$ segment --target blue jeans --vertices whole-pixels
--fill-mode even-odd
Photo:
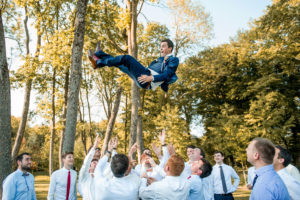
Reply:
[[[109,67],[114,66],[118,67],[121,71],[129,75],[136,83],[140,88],[144,88],[145,89],[147,88],[149,83],[145,83],[143,84],[139,83],[137,79],[142,75],[151,75],[151,72],[136,60],[136,59],[129,55],[123,55],[114,57],[108,54],[107,54],[100,50],[95,53],[95,56],[99,58],[100,59],[96,61],[98,67],[109,66]]]

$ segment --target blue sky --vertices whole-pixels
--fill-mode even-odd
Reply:
[[[209,43],[210,46],[215,46],[223,43],[227,43],[230,37],[234,37],[238,30],[244,30],[248,28],[251,21],[258,18],[263,15],[268,5],[270,5],[272,1],[270,0],[193,0],[198,1],[203,5],[205,9],[211,16],[213,24],[213,29],[214,37]],[[149,4],[144,5],[143,13],[149,21],[155,21],[160,23],[165,24],[170,28],[172,19],[166,9],[160,8],[157,6],[149,6]],[[145,21],[145,18],[140,14],[139,21]]]
[[[271,0],[200,0],[200,1],[205,8],[207,12],[209,12],[212,18],[214,38],[210,41],[208,45],[215,46],[220,44],[229,42],[230,37],[234,37],[237,33],[238,30],[246,30],[249,26],[249,22],[260,17],[264,12],[266,10],[267,6],[271,4]],[[171,29],[171,17],[167,11],[163,8],[156,6],[150,6],[149,4],[145,4],[143,8],[143,13],[146,18],[151,21],[155,21],[166,25]],[[11,93],[12,105],[11,107],[12,115],[17,116],[21,116],[23,103],[23,92],[22,88],[17,90],[12,90]],[[199,136],[203,131],[202,127],[196,125],[191,127],[194,134]],[[30,106],[33,110],[35,106],[34,103],[35,101],[34,96],[37,94],[32,94],[31,102]],[[144,15],[140,15],[139,20],[145,22],[146,22]],[[7,49],[9,49],[13,44],[7,41]],[[94,117],[99,120],[99,116],[95,115]],[[198,2],[199,0],[193,0]],[[96,110],[100,110],[97,107]]]

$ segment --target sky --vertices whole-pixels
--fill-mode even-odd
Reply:
[[[200,1],[206,10],[211,16],[213,24],[213,32],[214,36],[213,39],[208,42],[208,46],[216,46],[220,44],[227,43],[229,42],[230,38],[235,36],[239,30],[245,30],[249,28],[249,22],[253,21],[263,15],[265,10],[266,10],[267,6],[271,4],[271,0],[193,0],[196,1]],[[139,16],[139,21],[144,22],[151,21],[155,21],[160,23],[165,24],[170,28],[171,17],[165,9],[158,6],[152,6],[146,3],[145,3],[143,8],[142,15]],[[12,89],[11,94],[12,103],[11,104],[11,114],[18,117],[21,116],[24,96],[24,91],[21,89],[16,90]],[[191,129],[193,134],[197,136],[201,136],[203,132],[203,127],[196,125],[192,125]],[[32,95],[30,107],[33,109],[35,100],[34,97],[37,93],[33,93]],[[7,40],[7,52],[9,52],[9,48],[14,44]],[[99,116],[95,115],[93,116],[99,119]],[[15,69],[12,66],[11,69]]]

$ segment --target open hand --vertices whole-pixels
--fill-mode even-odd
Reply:
[[[142,84],[153,81],[154,79],[152,75],[151,76],[145,75],[140,75],[142,76],[138,77],[138,81]]]

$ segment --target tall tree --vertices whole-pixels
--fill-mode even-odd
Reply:
[[[25,2],[24,8],[25,10],[24,29],[25,27],[26,40],[25,45],[26,43],[26,62],[24,67],[22,68],[30,68],[25,71],[29,71],[28,77],[27,75],[26,77],[25,86],[24,101],[22,113],[21,120],[18,130],[16,139],[13,147],[12,154],[12,159],[13,161],[16,157],[19,151],[22,139],[24,134],[28,116],[30,102],[30,98],[32,89],[32,84],[34,79],[34,75],[37,67],[39,64],[39,58],[41,42],[41,38],[42,34],[39,20],[41,19],[37,20],[36,28],[37,30],[37,44],[35,54],[35,55],[32,62],[31,59],[29,46],[30,38],[30,34],[28,28],[28,20],[29,16],[36,15],[34,16],[39,16],[41,12],[41,8],[40,7],[39,2],[34,2],[33,6],[32,4],[29,5],[33,7],[32,9],[32,13],[28,13],[28,2]]]
[[[101,152],[101,155],[104,155],[106,150],[107,150],[108,144],[112,134],[113,130],[113,129],[118,112],[120,104],[121,96],[123,89],[121,86],[117,91],[116,95],[112,112],[109,120],[105,134],[104,140]]]
[[[84,41],[85,27],[85,19],[88,0],[78,0],[76,8],[75,28],[73,44],[72,51],[72,64],[71,69],[70,88],[68,96],[68,104],[67,109],[66,126],[65,135],[63,143],[63,152],[70,151],[74,151],[74,145],[76,129],[77,117],[78,106],[79,98],[79,93],[81,78],[81,73],[82,53]]]
[[[6,52],[5,37],[3,24],[2,17],[4,10],[4,6],[2,3],[0,6],[0,153],[1,151],[0,158],[0,198],[2,198],[2,184],[4,180],[11,171],[11,110],[10,87],[9,72],[7,63]]]

